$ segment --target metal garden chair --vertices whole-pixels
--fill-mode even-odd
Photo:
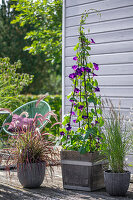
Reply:
[[[27,112],[29,114],[29,118],[34,118],[35,114],[37,113],[43,115],[44,115],[48,112],[52,110],[51,109],[48,103],[44,101],[40,101],[37,107],[36,106],[37,100],[33,101],[32,101],[25,104],[13,111],[13,114],[15,114],[19,115],[23,112]],[[6,119],[3,124],[8,123],[10,123],[12,120],[12,115],[9,115]],[[14,135],[14,133],[10,132],[6,129],[8,129],[8,126],[4,126],[3,129],[6,133],[10,135]],[[47,121],[45,120],[41,126],[40,124],[39,130],[41,131],[44,126],[45,124],[46,126]],[[50,119],[50,115],[46,118]]]

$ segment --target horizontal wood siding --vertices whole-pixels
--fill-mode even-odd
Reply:
[[[91,33],[87,34],[88,38],[94,38],[97,45],[98,44],[102,44],[111,42],[128,41],[132,41],[133,39],[133,28],[129,28],[129,29],[120,30],[107,32],[103,32],[99,34],[100,33],[93,33],[93,34]],[[70,37],[66,37],[66,47],[70,47],[75,46],[78,41],[78,37],[76,36],[72,36]]]
[[[112,10],[114,9],[126,7],[133,6],[133,4],[132,0],[110,0],[94,1],[96,0],[92,1],[91,2],[90,4],[88,0],[85,2],[87,3],[82,3],[84,2],[80,0],[78,5],[75,0],[71,0],[69,1],[74,2],[74,5],[72,6],[70,6],[66,3],[68,6],[66,8],[66,17],[74,16],[79,15],[81,15],[85,10],[94,9],[98,10],[102,12],[103,11]],[[92,12],[94,12],[93,10]],[[66,1],[67,3],[67,0]]]
[[[92,34],[95,33],[100,33],[98,34],[105,32],[115,31],[120,30],[125,30],[133,28],[133,18],[126,18],[122,19],[118,19],[110,21],[100,22],[99,20],[99,23],[87,24],[84,26],[86,35],[88,33],[88,29],[89,27]],[[72,27],[66,27],[66,37],[74,36],[73,35],[73,34],[78,36],[78,27],[80,26],[74,26]]]
[[[130,43],[126,41],[123,41],[119,42],[112,42],[103,44],[99,44],[91,45],[91,48],[90,55],[94,55],[107,54],[111,52],[112,53],[120,53],[129,52],[133,52],[133,41],[130,41]],[[66,50],[66,56],[70,57],[75,55],[75,50],[74,52],[73,47],[68,47],[64,50]]]
[[[104,67],[103,65],[99,65],[100,70],[98,72],[97,70],[97,75],[115,75],[113,76],[118,75],[131,75],[133,74],[132,67],[133,69],[133,64],[131,63],[123,63],[125,64],[121,63],[123,64],[104,64]],[[67,66],[69,67],[65,68],[65,76],[68,77],[70,73],[73,73],[73,70],[71,66]]]
[[[102,15],[101,16],[99,15],[94,14],[96,13],[91,13],[89,14],[89,18],[86,19],[86,23],[88,24],[97,23],[99,20],[99,22],[108,21],[119,19],[129,18],[133,17],[133,11],[132,13],[133,7],[133,6],[128,7],[127,5],[127,7],[112,9],[114,10],[106,10],[102,11]],[[66,27],[74,26],[79,25],[79,20],[80,22],[81,15],[77,15],[79,16],[72,16],[67,18],[66,23]]]
[[[123,64],[133,63],[133,52],[126,52],[122,53],[111,53],[107,54],[93,55],[91,56],[90,61],[95,62],[102,65],[104,64],[108,65],[106,64],[121,64],[125,63]],[[65,60],[66,67],[69,66],[71,66],[75,64],[75,61],[71,58],[73,58],[73,56],[71,57],[66,57]],[[131,72],[132,74],[132,71]]]
[[[111,98],[117,108],[119,100],[121,100],[121,108],[128,110],[133,106],[133,1],[129,0],[76,0],[64,0],[64,9],[65,13],[64,22],[64,58],[63,56],[64,64],[64,69],[63,73],[64,83],[63,89],[64,107],[64,115],[69,109],[71,103],[67,100],[67,96],[71,91],[71,81],[68,77],[71,72],[73,72],[71,66],[75,64],[75,61],[72,59],[76,52],[75,53],[73,49],[78,41],[78,31],[81,14],[86,10],[93,9],[97,9],[101,12],[101,16],[97,15],[93,10],[91,10],[89,16],[86,21],[85,27],[85,31],[88,38],[93,38],[96,44],[91,45],[90,57],[90,61],[98,63],[100,69],[97,73],[98,76],[96,77],[99,83],[101,90],[100,94],[103,98],[107,97]],[[91,31],[88,34],[88,29]],[[65,108],[67,105],[67,109]]]
[[[95,44],[91,45],[91,49],[90,53],[91,57],[88,59],[92,62],[95,62],[99,64],[100,69],[97,73],[98,76],[96,77],[99,83],[101,89],[100,94],[104,100],[106,97],[110,98],[116,107],[117,109],[119,105],[119,101],[121,101],[121,110],[124,114],[128,115],[133,104],[133,0],[65,0],[64,7],[65,5],[64,33],[65,31],[64,46],[64,75],[63,73],[64,81],[64,85],[63,89],[64,93],[64,115],[70,110],[70,103],[66,96],[71,92],[71,81],[67,76],[73,71],[71,67],[76,63],[72,58],[76,53],[73,49],[78,41],[78,31],[81,15],[85,10],[94,9],[98,9],[101,13],[101,17],[93,11],[91,11],[87,19],[84,27],[86,35],[89,39],[94,38]],[[87,30],[90,29],[90,32]]]

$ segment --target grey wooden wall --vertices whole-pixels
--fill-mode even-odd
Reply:
[[[62,102],[63,108],[63,115],[67,113],[70,109],[70,104],[66,97],[70,93],[71,89],[71,82],[68,77],[68,74],[72,71],[71,66],[76,63],[72,59],[75,54],[73,48],[76,44],[78,40],[78,29],[81,15],[85,10],[92,9],[96,9],[101,11],[101,17],[97,16],[94,12],[90,13],[86,21],[85,30],[89,38],[93,38],[96,44],[92,44],[91,56],[91,60],[99,64],[100,70],[99,69],[97,80],[98,80],[101,91],[100,93],[103,99],[106,97],[111,99],[115,106],[118,107],[119,100],[121,100],[121,111],[128,116],[130,108],[133,106],[133,0],[64,0],[63,5],[63,68],[62,72],[63,98]],[[90,29],[90,33],[88,35],[88,28]]]
[[[68,112],[69,108],[69,102],[65,97],[71,92],[71,82],[68,77],[68,74],[72,71],[71,66],[75,63],[72,58],[75,54],[73,48],[76,44],[78,40],[78,29],[81,15],[85,10],[92,9],[96,9],[101,11],[101,17],[97,16],[95,13],[91,13],[87,19],[85,27],[86,33],[88,28],[90,28],[90,33],[88,34],[88,38],[93,38],[96,43],[95,45],[92,45],[91,56],[91,60],[99,64],[100,68],[97,78],[101,89],[101,97],[109,97],[117,107],[120,98],[121,102],[121,108],[123,112],[128,114],[130,109],[133,105],[133,0],[68,0],[64,0],[64,14],[63,41],[63,103],[63,107],[64,113]]]

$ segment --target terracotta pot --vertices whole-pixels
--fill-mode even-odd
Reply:
[[[20,164],[18,165],[17,172],[18,178],[22,186],[26,188],[35,188],[39,187],[42,183],[44,179],[45,171],[45,162],[42,162],[38,163],[32,163],[24,164],[26,163]]]
[[[130,174],[132,174],[128,171],[123,172],[125,173],[113,173],[109,170],[104,172],[104,180],[107,193],[113,196],[125,196],[126,193],[128,189],[130,181]]]

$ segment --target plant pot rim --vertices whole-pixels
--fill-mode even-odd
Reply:
[[[30,162],[24,163],[26,162],[18,162],[17,165],[27,165],[36,164],[40,164],[45,163],[43,164],[47,163],[44,161],[40,161],[42,162],[33,162],[35,163]]]
[[[67,152],[65,151],[71,152],[69,151],[73,152],[71,151],[79,153],[81,152],[73,150],[61,149],[62,153],[63,151]],[[95,154],[93,153],[97,154],[95,153],[100,153],[100,151],[95,151],[93,152],[87,152],[84,154],[89,153]],[[83,153],[82,155],[84,155]]]
[[[126,170],[123,171],[125,172],[115,172],[117,173],[110,171],[112,170],[107,170],[105,171],[104,172],[104,173],[115,174],[115,175],[118,174],[131,174],[131,172]]]

